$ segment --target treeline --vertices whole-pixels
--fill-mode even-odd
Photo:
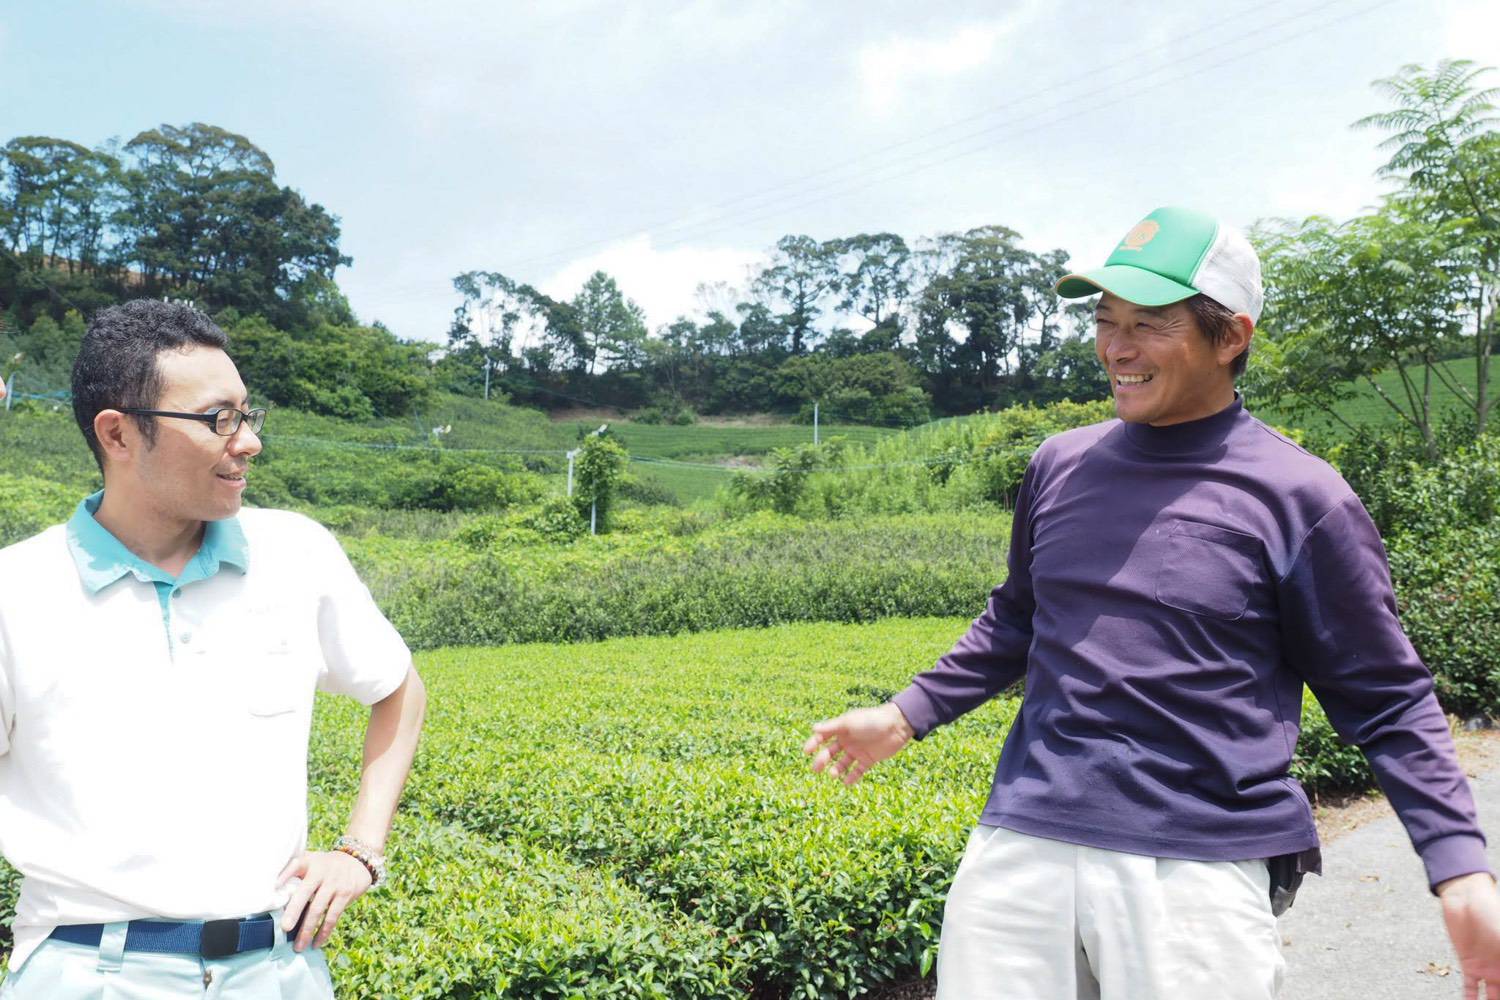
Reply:
[[[352,261],[340,251],[338,217],[278,181],[271,156],[249,139],[215,125],[163,126],[92,149],[64,138],[22,135],[0,147],[0,344],[9,377],[19,367],[25,388],[62,389],[87,316],[104,305],[141,296],[188,299],[215,316],[235,337],[235,354],[251,385],[268,402],[356,418],[411,413],[436,389],[556,408],[588,403],[630,408],[648,420],[687,421],[696,413],[775,412],[811,417],[815,402],[826,419],[899,426],[1019,401],[1098,397],[1108,391],[1086,343],[1066,336],[1064,315],[1050,289],[1067,257],[1062,251],[1031,253],[1010,228],[988,226],[910,243],[898,234],[876,233],[823,241],[792,235],[779,241],[742,296],[728,288],[705,289],[705,315],[668,322],[649,335],[643,313],[607,274],[594,274],[571,300],[555,300],[499,273],[470,271],[453,282],[460,298],[447,350],[429,360],[430,345],[405,344],[379,324],[360,326],[333,277]]]
[[[457,301],[446,347],[403,342],[379,324],[360,325],[333,279],[342,255],[337,217],[276,181],[270,156],[243,136],[196,123],[162,127],[92,150],[66,140],[34,136],[12,139],[0,151],[0,374],[21,370],[33,386],[61,388],[87,314],[104,304],[144,295],[191,299],[215,315],[234,337],[235,355],[257,395],[271,403],[355,418],[406,415],[439,390],[557,409],[600,404],[634,411],[638,419],[689,422],[698,414],[769,412],[888,426],[1018,404],[1104,398],[1109,389],[1093,351],[1089,305],[1064,306],[1052,290],[1068,254],[1027,250],[1016,231],[997,225],[915,239],[884,231],[821,240],[785,235],[740,288],[702,288],[700,313],[648,329],[644,314],[610,275],[595,272],[572,299],[554,298],[514,276],[475,269],[452,279]],[[1262,222],[1252,234],[1264,262],[1269,297],[1243,388],[1254,403],[1341,420],[1340,405],[1357,393],[1371,393],[1437,457],[1442,390],[1461,401],[1472,435],[1490,425],[1489,360],[1500,341],[1500,130],[1486,68],[1448,60],[1429,71],[1413,65],[1376,84],[1389,106],[1356,124],[1382,132],[1393,190],[1372,213],[1343,222],[1324,218]],[[1459,381],[1441,361],[1472,358],[1475,378]],[[1397,393],[1381,382],[1390,372],[1400,379]]]
[[[272,158],[247,138],[214,126],[194,123],[143,131],[122,145],[115,139],[94,150],[66,139],[43,136],[17,136],[1,148],[0,225],[7,251],[0,255],[0,293],[16,326],[27,326],[45,311],[56,319],[62,307],[90,310],[131,296],[166,296],[193,300],[211,312],[230,306],[283,327],[304,325],[331,306],[331,319],[352,320],[331,282],[335,268],[352,262],[340,252],[338,219],[294,190],[278,184]]]
[[[742,292],[722,285],[700,288],[701,318],[680,317],[649,334],[641,311],[606,273],[596,272],[571,300],[556,299],[501,272],[467,271],[452,282],[460,295],[443,364],[453,390],[485,392],[497,386],[515,398],[542,406],[564,405],[579,394],[625,408],[650,407],[664,419],[686,419],[688,413],[774,411],[810,418],[815,401],[830,419],[896,425],[1017,403],[1099,398],[1109,392],[1079,311],[1067,312],[1051,289],[1068,259],[1064,250],[1036,253],[1022,247],[1020,234],[998,225],[909,242],[897,233],[867,233],[822,241],[791,234],[779,240]]]
[[[94,150],[60,137],[16,137],[0,148],[0,377],[15,378],[20,394],[64,390],[89,315],[100,307],[140,296],[189,300],[212,314],[233,336],[235,356],[258,397],[273,403],[355,418],[409,413],[433,391],[427,345],[405,344],[381,326],[361,327],[334,280],[335,269],[352,261],[340,251],[338,218],[279,182],[270,156],[245,137],[211,125],[195,123],[143,131],[124,144],[113,140]]]

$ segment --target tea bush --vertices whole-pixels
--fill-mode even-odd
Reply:
[[[869,445],[846,447],[835,470],[811,473],[796,506],[799,513],[817,517],[1009,508],[1032,455],[1044,439],[1061,431],[1109,419],[1114,415],[1111,402],[1087,403],[1062,402],[1043,407],[1014,407],[995,413],[935,422],[903,434],[891,436]]]
[[[1433,671],[1438,696],[1446,711],[1467,716],[1477,714],[1500,717],[1500,661],[1496,657],[1496,643],[1500,633],[1500,519],[1431,536],[1419,531],[1397,537],[1390,545],[1389,554],[1402,623],[1416,650]]]
[[[25,475],[0,475],[0,548],[22,540],[54,524],[64,521],[70,516],[81,498],[79,492],[51,481]],[[0,463],[5,460],[0,454]]]
[[[348,549],[385,611],[413,647],[602,639],[615,636],[663,634],[808,621],[862,622],[891,617],[979,613],[990,589],[1003,578],[1009,516],[935,516],[812,523],[791,517],[763,514],[693,534],[673,535],[661,530],[580,540],[564,547],[530,543],[541,533],[519,521],[480,520],[459,532],[459,540],[445,544],[369,538],[348,541]]]

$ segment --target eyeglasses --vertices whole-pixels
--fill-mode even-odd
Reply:
[[[246,411],[228,407],[214,408],[202,413],[165,411],[128,407],[116,407],[119,412],[133,415],[166,417],[197,420],[209,424],[217,435],[232,436],[240,429],[242,423],[248,422],[251,431],[259,436],[267,414],[266,408],[257,408]]]

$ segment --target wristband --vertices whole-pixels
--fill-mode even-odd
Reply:
[[[365,866],[371,877],[371,890],[379,888],[387,881],[386,861],[384,855],[356,838],[345,835],[338,838],[334,846],[334,851],[347,854]]]

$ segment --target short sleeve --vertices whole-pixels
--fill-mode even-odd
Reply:
[[[318,525],[314,543],[319,557],[314,564],[321,568],[315,583],[319,601],[317,624],[324,665],[318,680],[318,690],[350,696],[369,706],[394,692],[405,679],[411,665],[411,654],[401,637],[381,611],[334,536]]]

